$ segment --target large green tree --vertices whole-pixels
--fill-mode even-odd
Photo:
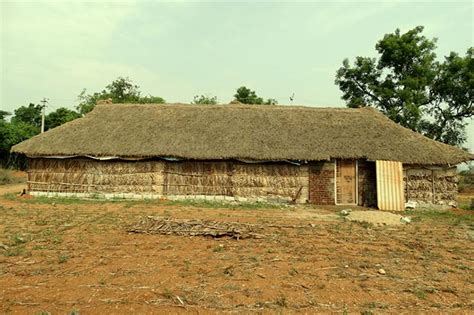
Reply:
[[[14,110],[14,114],[11,120],[11,124],[17,124],[22,123],[30,125],[37,128],[39,132],[41,125],[41,116],[42,106],[31,103],[27,106],[22,106]]]
[[[18,157],[14,155],[12,160],[9,150],[12,146],[20,142],[39,134],[41,125],[41,116],[42,106],[31,103],[27,106],[22,106],[16,109],[10,121],[7,121],[6,118],[10,113],[4,111],[0,111],[0,164],[4,166],[20,167],[24,166],[24,158]],[[51,129],[64,123],[80,117],[80,113],[62,107],[45,116],[45,130]]]
[[[157,104],[166,103],[163,98],[156,96],[142,96],[138,85],[134,84],[128,77],[119,77],[108,85],[100,92],[95,92],[92,94],[87,94],[85,88],[78,97],[80,103],[76,108],[81,115],[83,115],[92,110],[99,100],[104,100],[111,99],[113,103],[128,103],[151,104],[155,103]]]
[[[454,145],[460,145],[466,141],[465,127],[467,119],[473,116],[473,99],[474,77],[473,48],[468,49],[466,56],[460,56],[456,53],[452,53],[442,61],[436,60],[436,39],[429,39],[422,35],[423,27],[419,26],[402,34],[398,28],[394,33],[386,34],[375,46],[379,58],[361,57],[356,57],[354,64],[350,64],[348,59],[343,60],[343,65],[337,72],[335,81],[343,93],[342,97],[346,102],[348,107],[372,106],[378,108],[392,120],[406,127],[423,134],[433,139]]]
[[[0,121],[5,121],[5,119],[6,117],[11,115],[11,113],[3,110],[0,110]]]
[[[5,111],[0,111],[0,165],[2,165],[3,166],[8,158],[10,147],[9,143],[10,131],[10,123],[6,121],[6,117],[10,115],[10,113]]]
[[[64,107],[61,107],[57,109],[57,110],[50,113],[45,117],[45,129],[48,130],[54,128],[67,122],[71,121],[80,117],[81,116],[78,112],[68,109]]]
[[[19,167],[24,166],[24,158],[16,159],[16,158],[11,161],[10,148],[14,145],[39,133],[40,129],[39,124],[38,117],[40,117],[34,104],[30,104],[29,106],[23,106],[15,110],[15,116],[13,116],[10,122],[6,121],[6,116],[10,116],[8,112],[2,111],[0,118],[0,165],[4,167],[10,166]]]
[[[235,100],[245,104],[266,105],[276,105],[277,103],[276,99],[270,98],[266,100],[265,100],[261,97],[257,96],[256,92],[244,86],[237,88],[235,95],[234,93],[234,96]]]

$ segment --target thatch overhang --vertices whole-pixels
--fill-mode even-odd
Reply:
[[[373,108],[350,109],[346,108],[322,108],[291,106],[239,105],[135,104],[102,104],[84,117],[62,125],[14,146],[12,152],[22,153],[32,157],[86,156],[100,158],[110,157],[132,159],[168,157],[172,158],[206,160],[243,159],[262,161],[280,161],[289,160],[310,161],[338,159],[394,160],[409,164],[423,164],[452,165],[474,159],[474,155],[455,147],[432,140],[395,123]]]

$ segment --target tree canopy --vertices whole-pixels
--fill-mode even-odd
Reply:
[[[2,111],[0,117],[0,165],[6,166],[9,164],[15,166],[21,166],[17,163],[10,162],[10,147],[39,133],[40,129],[41,119],[40,112],[41,114],[41,106],[30,103],[29,105],[20,107],[14,111],[14,115],[11,119],[10,122],[6,121],[6,117],[9,116],[9,112]],[[22,158],[20,164],[24,162]]]
[[[196,97],[195,95],[191,104],[198,104],[209,105],[213,105],[218,103],[217,98],[216,96],[211,97],[206,95],[196,95]]]
[[[6,117],[11,115],[11,113],[3,110],[0,110],[0,121],[4,121]]]
[[[14,110],[14,115],[11,119],[11,123],[16,124],[22,123],[30,125],[40,130],[41,124],[41,116],[42,106],[31,103],[27,106],[22,106]]]
[[[63,124],[67,122],[71,121],[80,117],[80,114],[75,111],[68,109],[64,107],[61,107],[57,109],[57,110],[50,113],[45,117],[45,130],[48,130],[54,128]]]
[[[277,103],[276,99],[270,98],[266,100],[265,100],[261,97],[257,96],[256,92],[244,86],[242,86],[236,90],[236,92],[234,95],[235,100],[245,104],[266,105],[276,105]]]
[[[40,133],[41,123],[41,105],[36,105],[31,103],[27,106],[21,106],[15,110],[13,116],[9,122],[5,119],[10,113],[3,111],[0,114],[0,165],[5,165],[20,167],[24,163],[23,159],[10,161],[10,149],[13,145],[30,138]],[[64,123],[80,117],[80,114],[72,110],[62,107],[61,107],[45,116],[45,131],[56,127]]]
[[[402,34],[398,28],[394,33],[387,34],[376,44],[375,48],[379,54],[378,58],[363,57],[359,56],[355,58],[354,64],[350,65],[349,60],[345,59],[341,68],[337,71],[335,82],[343,93],[342,97],[346,102],[348,107],[372,106],[378,108],[392,120],[406,127],[423,134],[433,139],[453,145],[460,145],[466,141],[465,120],[474,115],[473,102],[474,76],[473,47],[469,48],[464,57],[453,52],[442,61],[437,61],[435,52],[437,39],[429,39],[422,35],[423,27],[419,26]]]
[[[154,103],[159,104],[167,102],[163,98],[156,96],[142,96],[139,86],[135,84],[127,77],[119,77],[108,85],[100,92],[95,92],[92,94],[86,94],[86,88],[79,94],[78,98],[80,102],[76,108],[81,115],[83,115],[91,111],[99,100],[111,99],[113,103],[129,103],[150,104]]]

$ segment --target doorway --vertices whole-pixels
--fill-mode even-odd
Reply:
[[[336,160],[335,168],[336,178],[335,184],[336,188],[336,205],[357,205],[358,200],[357,165],[357,160]]]

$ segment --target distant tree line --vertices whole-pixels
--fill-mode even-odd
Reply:
[[[27,106],[22,106],[14,110],[13,116],[10,112],[0,111],[0,166],[5,167],[9,166],[14,167],[22,167],[25,160],[9,153],[11,147],[20,142],[30,138],[40,133],[41,129],[41,118],[42,106],[31,103]],[[80,117],[80,114],[76,111],[61,107],[45,116],[45,130],[49,130],[67,122]],[[12,115],[10,122],[5,118]]]

